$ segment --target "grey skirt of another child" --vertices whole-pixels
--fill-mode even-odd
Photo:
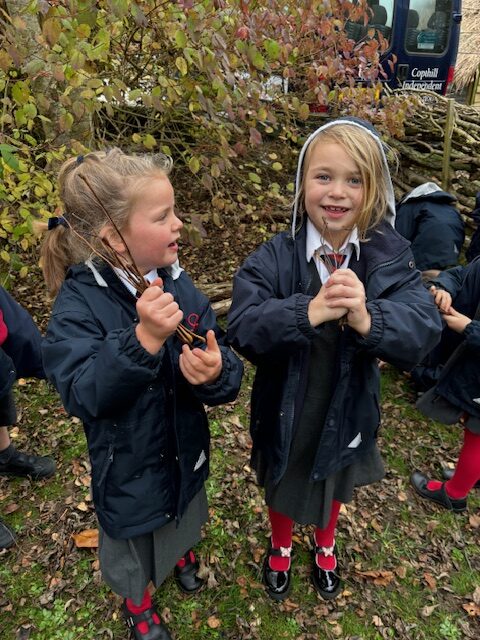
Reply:
[[[355,487],[367,485],[381,480],[385,475],[384,465],[376,443],[358,461],[318,482],[311,482],[309,478],[309,471],[311,467],[302,463],[301,459],[297,458],[290,463],[284,476],[277,485],[273,484],[268,469],[257,468],[257,477],[260,485],[265,487],[265,501],[270,508],[289,517],[295,522],[302,525],[312,524],[320,528],[325,528],[329,523],[333,500],[346,504],[352,500]]]
[[[158,588],[173,569],[180,558],[201,539],[201,527],[208,521],[208,506],[205,488],[202,488],[189,505],[178,525],[174,521],[150,533],[124,540],[113,540],[100,527],[99,532],[99,560],[103,579],[115,593],[125,598],[130,598],[138,606],[141,602],[147,585],[151,582]]]

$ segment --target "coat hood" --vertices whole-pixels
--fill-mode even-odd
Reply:
[[[387,204],[388,210],[386,215],[386,219],[393,227],[395,219],[395,199],[392,181],[383,144],[379,135],[375,128],[368,122],[356,117],[343,117],[324,124],[309,136],[302,148],[299,157],[296,175],[295,188],[295,199],[292,214],[292,236],[295,237],[296,231],[296,224],[298,212],[298,200],[297,195],[299,191],[302,179],[304,158],[307,150],[312,141],[322,132],[331,127],[346,124],[358,127],[364,130],[375,140],[379,147],[383,161],[383,170],[385,177],[388,191],[387,198]]]
[[[436,184],[432,182],[426,182],[415,188],[404,196],[400,202],[402,204],[412,199],[419,199],[426,198],[424,199],[444,200],[452,203],[456,202],[456,196],[444,191]]]

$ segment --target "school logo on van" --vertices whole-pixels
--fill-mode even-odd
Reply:
[[[407,80],[403,82],[402,87],[407,88],[421,89],[433,91],[441,91],[443,87],[443,82],[438,79],[439,71],[439,67],[421,69],[417,67],[414,67],[411,72],[412,80]]]
[[[438,78],[439,69],[438,67],[434,68],[420,69],[416,67],[412,69],[412,78],[417,78],[421,80],[428,79]]]

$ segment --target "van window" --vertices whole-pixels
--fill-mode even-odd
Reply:
[[[374,37],[377,37],[380,32],[385,39],[390,40],[392,32],[393,12],[393,8],[394,0],[367,0],[368,7],[367,11],[368,17],[368,22],[365,26],[363,18],[357,22],[347,20],[345,27],[347,36],[357,42],[366,36],[369,29],[375,29]]]
[[[405,39],[405,47],[408,53],[442,53],[446,50],[448,43],[448,38],[451,27],[452,13],[452,0],[410,0],[407,21],[407,25]]]

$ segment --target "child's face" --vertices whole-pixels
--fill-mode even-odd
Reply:
[[[361,207],[364,191],[358,167],[341,145],[331,142],[322,143],[320,140],[312,152],[304,181],[304,199],[305,209],[312,223],[327,241],[333,244],[334,249],[340,248],[354,226]]]
[[[183,223],[176,215],[174,209],[175,202],[173,188],[168,178],[164,176],[159,176],[140,182],[141,195],[137,197],[128,219],[128,223],[122,233],[134,260],[140,270],[144,274],[157,267],[164,267],[172,265],[178,258],[178,241]]]

